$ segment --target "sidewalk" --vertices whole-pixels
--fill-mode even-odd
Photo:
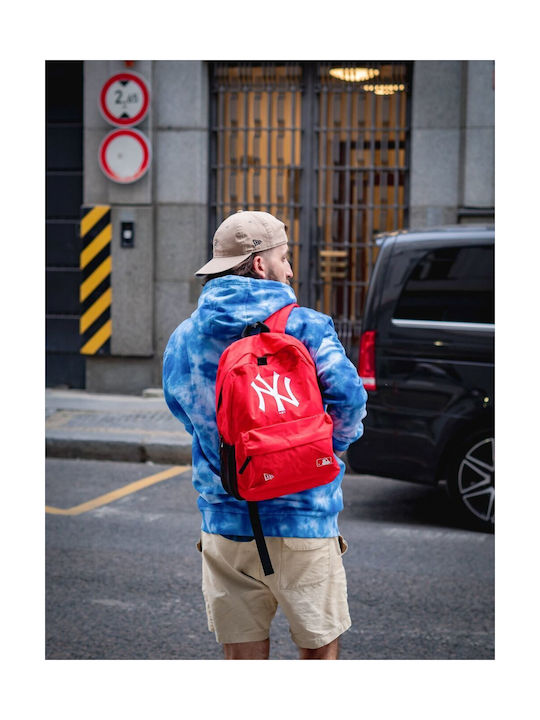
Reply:
[[[138,462],[150,461],[163,464],[182,464],[191,463],[191,437],[184,429],[182,425],[168,410],[161,390],[147,390],[140,396],[94,394],[80,390],[46,389],[46,453],[47,457],[76,458]]]

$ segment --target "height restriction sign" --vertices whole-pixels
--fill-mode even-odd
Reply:
[[[99,96],[99,107],[104,118],[113,125],[123,127],[129,127],[137,124],[142,121],[148,111],[150,100],[150,94],[145,79],[133,72],[121,72],[110,77],[104,85]]]

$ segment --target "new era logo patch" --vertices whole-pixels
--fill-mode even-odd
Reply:
[[[325,457],[323,458],[317,458],[316,463],[317,467],[321,467],[329,465],[333,464],[332,463],[332,457]]]
[[[264,481],[267,482],[273,479],[274,479],[274,475],[268,473],[264,473]]]

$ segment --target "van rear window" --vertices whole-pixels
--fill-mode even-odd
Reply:
[[[431,251],[425,254],[414,268],[405,285],[397,305],[394,317],[400,319],[459,322],[494,323],[494,246],[479,246],[477,247],[446,247]]]

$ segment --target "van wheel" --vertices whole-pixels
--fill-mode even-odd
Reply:
[[[456,447],[448,466],[447,481],[447,491],[458,511],[471,526],[484,531],[493,532],[494,528],[495,493],[494,480],[495,476],[494,453],[494,433],[490,431],[483,431],[469,436]]]

